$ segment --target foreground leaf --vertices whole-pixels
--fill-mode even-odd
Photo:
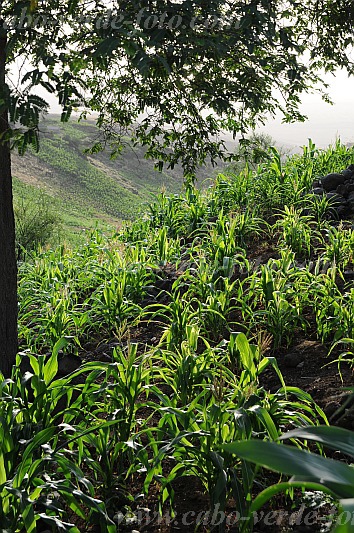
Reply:
[[[222,449],[239,457],[275,471],[294,476],[294,481],[302,481],[301,477],[310,482],[313,481],[327,486],[335,492],[338,497],[349,498],[354,497],[354,469],[347,465],[340,462],[325,458],[290,446],[255,440],[237,442],[223,445]]]

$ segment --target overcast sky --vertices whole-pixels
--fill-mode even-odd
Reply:
[[[334,103],[332,106],[323,101],[319,95],[303,94],[301,110],[308,116],[308,120],[303,123],[287,124],[282,124],[280,119],[272,120],[262,129],[271,135],[276,140],[280,143],[295,145],[300,145],[307,144],[307,139],[311,138],[318,147],[325,147],[336,140],[339,136],[343,143],[354,142],[354,77],[349,78],[345,71],[338,71],[335,77],[327,75],[326,80],[330,85],[328,91]]]
[[[266,126],[262,130],[269,134],[280,144],[291,145],[295,147],[307,144],[308,137],[312,139],[318,147],[325,147],[332,143],[339,137],[343,143],[354,142],[354,77],[349,79],[345,71],[338,71],[335,76],[327,75],[326,80],[330,84],[329,93],[334,103],[332,106],[323,101],[319,95],[304,94],[302,98],[302,103],[301,110],[308,116],[308,120],[303,123],[287,124],[282,124],[280,118],[273,120],[269,120]],[[61,110],[51,97],[51,113],[60,113]]]

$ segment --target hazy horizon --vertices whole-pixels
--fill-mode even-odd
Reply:
[[[304,94],[302,98],[301,111],[308,116],[308,120],[303,123],[286,124],[282,124],[280,118],[268,121],[267,125],[258,130],[267,132],[279,143],[289,144],[295,146],[300,146],[306,144],[309,137],[318,146],[323,148],[334,142],[339,137],[343,143],[354,142],[354,77],[349,78],[346,72],[338,70],[335,76],[329,75],[323,76],[330,86],[328,92],[334,103],[332,106],[322,100],[319,94]]]
[[[320,94],[303,94],[300,110],[309,118],[304,123],[282,124],[280,116],[269,120],[265,126],[261,127],[256,131],[263,131],[271,135],[278,144],[289,145],[294,148],[307,144],[309,137],[319,147],[323,148],[334,142],[339,137],[343,143],[354,142],[354,77],[349,78],[346,72],[338,71],[335,76],[329,75],[323,76],[330,86],[328,92],[334,103],[332,106],[322,100]],[[41,95],[48,98],[51,113],[60,113],[61,109],[52,96],[44,93]]]

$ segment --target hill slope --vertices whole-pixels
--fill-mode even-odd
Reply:
[[[28,152],[23,158],[14,153],[12,159],[15,197],[35,200],[38,194],[44,194],[46,199],[62,217],[64,225],[75,232],[83,228],[89,228],[97,224],[118,224],[121,220],[135,218],[139,212],[139,206],[148,201],[163,187],[170,193],[177,193],[181,190],[183,178],[181,168],[158,173],[154,168],[154,162],[144,159],[144,149],[140,147],[132,149],[127,147],[119,158],[112,160],[108,152],[92,155],[83,153],[85,149],[91,146],[97,137],[98,131],[92,121],[62,124],[57,115],[49,115],[41,122],[41,145],[38,155]],[[206,167],[201,172],[201,180],[216,174],[214,169]]]

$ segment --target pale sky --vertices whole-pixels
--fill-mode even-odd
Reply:
[[[354,142],[354,77],[349,78],[346,72],[338,70],[335,76],[330,75],[326,75],[325,79],[330,85],[328,92],[334,104],[332,106],[323,101],[319,95],[303,94],[301,110],[309,119],[303,123],[287,124],[282,124],[280,118],[275,120],[270,120],[266,126],[260,129],[270,134],[279,144],[303,145],[307,143],[307,139],[311,138],[314,143],[319,147],[325,147],[332,143],[339,137],[343,143]]]

